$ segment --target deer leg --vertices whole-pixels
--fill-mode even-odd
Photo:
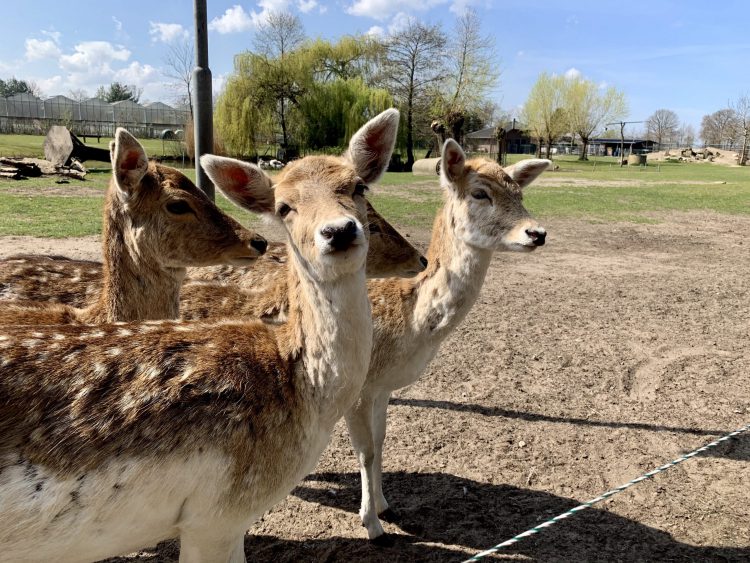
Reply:
[[[356,453],[360,466],[362,495],[359,515],[367,531],[370,540],[374,540],[385,533],[378,518],[373,495],[373,466],[374,454],[373,431],[373,403],[370,397],[361,396],[358,402],[345,416],[353,448]]]
[[[180,536],[180,548],[179,563],[246,563],[244,548],[244,532],[229,535],[229,533],[222,530],[214,536],[204,530],[193,532],[184,530]]]
[[[384,514],[388,510],[388,516],[395,517],[394,511],[389,511],[389,505],[383,493],[382,482],[382,459],[383,445],[386,434],[386,423],[387,409],[390,393],[385,393],[377,396],[373,404],[373,410],[372,414],[373,422],[373,432],[374,452],[372,478],[373,482],[373,492],[375,507],[378,515]]]

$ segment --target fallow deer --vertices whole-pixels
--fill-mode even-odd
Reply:
[[[87,323],[177,318],[179,313],[179,292],[187,267],[226,263],[241,265],[251,263],[266,251],[267,243],[264,238],[242,226],[222,211],[186,177],[177,170],[148,161],[145,151],[138,141],[124,129],[119,127],[110,148],[113,173],[107,193],[103,216],[102,246],[104,258],[102,287],[97,296],[81,309],[37,303],[8,304],[0,309],[0,324],[57,324],[77,321]],[[55,274],[35,272],[38,283],[51,287],[60,271],[73,265],[73,274],[67,279],[85,295],[87,286],[81,278],[91,276],[92,264],[41,257],[41,262]],[[35,260],[21,257],[5,262],[6,270],[12,270],[16,279]],[[6,284],[3,290],[4,297],[22,297]],[[28,286],[30,279],[18,280]]]
[[[367,378],[356,404],[345,416],[352,442],[360,464],[362,483],[362,494],[360,516],[370,539],[380,538],[384,532],[378,516],[390,509],[382,491],[382,448],[386,431],[386,411],[391,392],[416,381],[436,354],[441,344],[465,317],[475,302],[481,288],[494,251],[503,250],[529,252],[544,244],[547,232],[529,214],[522,204],[522,190],[549,167],[551,161],[538,159],[524,160],[505,169],[490,160],[474,159],[467,161],[463,151],[454,140],[448,139],[443,147],[440,182],[445,195],[445,206],[437,213],[427,257],[429,264],[425,272],[406,280],[370,280],[368,290],[373,312],[374,336],[373,353]]]
[[[345,157],[306,157],[283,170],[274,192],[276,214],[288,234],[289,321],[275,328],[257,321],[220,322],[216,324],[155,321],[88,326],[0,327],[0,553],[8,560],[88,561],[128,552],[170,537],[180,537],[181,562],[244,562],[244,533],[256,518],[282,498],[312,469],[338,419],[353,404],[366,377],[372,343],[372,322],[365,275],[366,244],[364,191],[386,168],[398,130],[398,112],[391,109],[374,118],[355,134]],[[215,184],[240,206],[272,195],[262,171],[252,165],[204,155],[202,163]]]

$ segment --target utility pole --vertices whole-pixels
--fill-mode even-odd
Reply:
[[[208,63],[208,45],[206,0],[194,0],[195,40],[195,67],[192,74],[193,88],[194,134],[196,180],[197,187],[203,191],[213,202],[214,199],[214,186],[202,168],[199,159],[201,155],[213,152],[212,92],[212,78]]]
[[[644,121],[622,121],[618,122],[614,122],[605,124],[606,126],[615,125],[619,125],[621,132],[621,139],[619,155],[620,163],[620,167],[624,166],[623,165],[624,139],[624,128],[626,124],[646,123]],[[631,153],[632,151],[632,142],[631,144]]]

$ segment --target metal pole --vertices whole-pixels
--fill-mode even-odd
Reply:
[[[212,94],[212,81],[211,72],[208,65],[208,45],[206,0],[194,0],[195,40],[196,65],[192,73],[193,89],[194,125],[196,182],[197,186],[212,200],[214,200],[214,187],[208,177],[200,166],[199,157],[204,154],[213,152]]]

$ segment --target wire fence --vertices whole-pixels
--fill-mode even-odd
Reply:
[[[77,135],[113,137],[116,127],[125,127],[137,137],[148,138],[159,138],[163,131],[183,129],[190,117],[189,111],[175,108],[161,102],[156,102],[143,105],[128,100],[110,103],[94,97],[80,102],[64,96],[56,96],[43,100],[27,93],[6,97],[0,97],[0,133],[33,134],[45,135],[52,125],[64,125]]]

